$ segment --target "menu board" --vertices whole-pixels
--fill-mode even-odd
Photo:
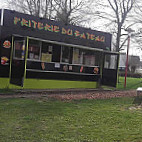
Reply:
[[[42,62],[49,62],[47,63],[51,62],[52,58],[52,54],[49,54],[48,52],[46,53],[42,53],[42,59],[41,57]]]

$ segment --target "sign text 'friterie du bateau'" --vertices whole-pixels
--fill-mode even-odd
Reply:
[[[60,33],[64,35],[73,36],[83,39],[91,40],[99,42],[105,42],[105,36],[100,35],[98,36],[97,34],[97,36],[94,34],[83,32],[81,32],[77,30],[67,29],[63,27],[60,27],[56,25],[52,25],[45,23],[38,22],[33,20],[27,20],[23,18],[15,17],[14,18],[14,23],[15,25],[20,24],[21,26],[25,26],[27,27],[36,29],[41,30],[47,31],[51,32]]]

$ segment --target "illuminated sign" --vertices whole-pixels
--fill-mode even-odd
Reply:
[[[57,25],[50,24],[48,23],[44,23],[33,20],[29,20],[24,18],[14,17],[14,25],[19,25],[20,23],[20,26],[24,26],[29,28],[33,28],[36,29],[50,32],[59,33],[63,35],[73,36],[77,38],[91,40],[91,41],[100,42],[104,43],[105,41],[105,36],[92,34],[93,33],[84,32],[78,31],[80,30],[75,30],[70,28],[60,27]]]

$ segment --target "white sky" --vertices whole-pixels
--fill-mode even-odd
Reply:
[[[137,56],[140,56],[141,59],[142,60],[142,51],[137,49],[137,48],[134,48],[133,43],[132,43],[132,39],[130,43],[129,53],[130,55],[137,55]],[[7,7],[6,0],[0,0],[0,8],[9,8]],[[123,52],[126,52],[126,50],[123,51]],[[98,24],[95,24],[97,26]],[[103,30],[101,29],[101,30]],[[100,24],[100,23],[99,23]]]
[[[0,8],[6,8],[6,0],[0,0]]]

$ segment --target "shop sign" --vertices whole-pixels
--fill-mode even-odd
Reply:
[[[9,63],[6,63],[10,60],[6,57],[1,57],[1,64],[3,65],[7,65]]]
[[[24,18],[14,17],[14,25],[26,26],[24,27],[26,27],[35,29],[40,30],[56,33],[61,33],[59,34],[75,37],[81,39],[92,40],[90,41],[100,42],[104,43],[106,39],[105,40],[105,36],[101,35],[101,33],[100,31],[100,35],[96,35],[88,32],[85,32],[73,29],[70,27],[71,28],[67,28],[60,26],[47,23],[43,23],[38,21],[26,19]]]
[[[11,42],[7,40],[5,42],[4,40],[3,47],[6,48],[10,48],[11,46]]]

